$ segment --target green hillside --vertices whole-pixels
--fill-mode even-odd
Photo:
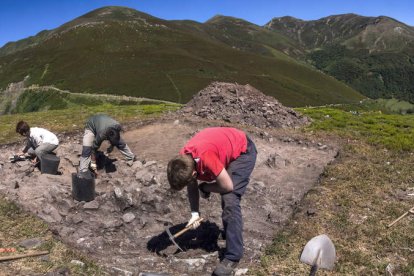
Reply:
[[[202,27],[190,22],[165,21],[130,9],[118,7],[108,7],[96,10],[72,21],[54,30],[42,32],[41,37],[32,37],[25,41],[16,42],[19,45],[9,44],[0,50],[0,89],[4,89],[9,83],[21,81],[24,77],[29,76],[27,83],[43,86],[52,85],[61,89],[85,93],[100,93],[124,95],[157,99],[183,103],[188,101],[193,95],[213,81],[237,82],[241,84],[250,84],[267,94],[275,97],[286,105],[293,106],[316,105],[343,102],[354,102],[363,98],[358,92],[332,78],[296,61],[274,48],[278,42],[266,44],[270,51],[267,55],[241,50],[222,41],[219,35],[213,36],[214,28],[210,26],[215,22],[207,22]],[[279,43],[287,43],[292,40],[286,38]],[[264,43],[263,35],[260,33],[261,42],[256,45]]]
[[[373,98],[394,98],[414,102],[414,28],[388,17],[365,17],[352,14],[345,14],[322,18],[318,20],[305,21],[290,17],[275,18],[264,27],[268,29],[282,33],[296,42],[307,50],[308,54],[303,57],[320,70],[346,83],[366,96]]]
[[[164,101],[142,98],[102,94],[73,93],[68,91],[63,91],[53,87],[42,87],[32,86],[34,87],[25,88],[18,92],[15,92],[15,98],[5,98],[0,101],[0,115],[8,114],[34,112],[41,111],[66,109],[84,107],[93,107],[106,105],[125,106],[129,105],[133,106],[144,105],[155,105],[180,106],[177,104]]]

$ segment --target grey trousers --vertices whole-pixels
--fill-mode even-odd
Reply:
[[[226,238],[226,250],[223,258],[233,261],[239,261],[242,257],[244,252],[243,237],[243,221],[240,203],[241,199],[245,192],[256,161],[257,151],[254,143],[247,136],[247,152],[242,154],[235,160],[230,163],[227,170],[232,180],[234,187],[233,191],[225,194],[221,194],[222,204],[222,218],[225,236]]]
[[[43,155],[53,152],[58,146],[59,145],[56,145],[48,143],[43,143],[34,149],[31,146],[28,150],[28,154],[33,156],[37,156],[39,160],[41,159]]]
[[[83,140],[83,145],[82,154],[80,160],[79,172],[85,172],[89,170],[89,168],[91,161],[92,146],[95,139],[95,135],[94,134],[91,130],[87,129],[86,128],[84,133]],[[124,156],[126,160],[133,160],[135,155],[132,152],[128,146],[124,141],[122,138],[121,138],[118,144],[119,145],[115,145],[120,151],[123,156]]]

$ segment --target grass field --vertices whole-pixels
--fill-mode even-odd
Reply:
[[[313,118],[313,124],[302,131],[310,137],[317,136],[329,137],[341,140],[343,147],[335,163],[328,166],[319,184],[306,195],[296,214],[282,232],[278,233],[262,258],[261,266],[251,272],[255,275],[306,275],[311,268],[307,265],[300,263],[299,257],[304,246],[312,237],[321,234],[327,234],[336,246],[337,254],[337,261],[333,272],[321,272],[317,275],[385,275],[386,270],[395,273],[387,275],[414,275],[414,238],[413,240],[414,224],[413,216],[405,218],[389,229],[387,225],[414,206],[414,180],[412,172],[414,144],[413,133],[414,115],[385,114],[374,111],[355,110],[351,111],[342,109],[322,108],[300,109],[307,115]],[[316,214],[308,216],[308,210],[312,210]]]

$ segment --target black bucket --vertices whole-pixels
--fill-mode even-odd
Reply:
[[[50,174],[54,175],[58,174],[58,170],[60,162],[60,158],[57,156],[53,154],[46,154],[44,155],[43,155],[40,161],[40,169],[42,174]]]
[[[85,177],[79,178],[77,173],[72,173],[72,196],[75,200],[79,201],[83,201],[87,202],[91,201],[95,199],[95,179],[91,172],[87,177]]]

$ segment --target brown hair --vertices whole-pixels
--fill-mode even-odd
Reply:
[[[24,121],[19,121],[16,126],[16,132],[24,136],[27,136],[30,132],[30,128],[28,124]]]
[[[188,184],[192,181],[194,181],[193,171],[195,170],[195,164],[193,159],[190,155],[184,154],[186,155],[179,155],[169,161],[167,169],[167,175],[169,183],[172,189],[177,190],[181,190]]]

